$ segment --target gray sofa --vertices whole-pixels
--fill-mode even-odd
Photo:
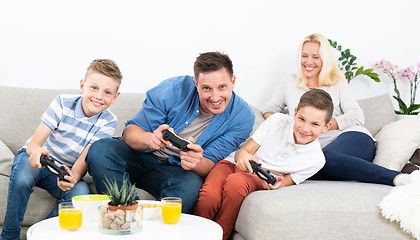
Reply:
[[[378,205],[379,201],[392,189],[388,186],[353,182],[327,181],[307,181],[300,185],[289,187],[275,191],[260,191],[250,194],[244,201],[240,211],[232,238],[237,239],[385,239],[409,239],[410,235],[403,232],[396,223],[392,223],[382,217]],[[13,155],[34,132],[39,123],[40,116],[57,94],[64,93],[79,93],[75,90],[32,89],[0,86],[0,94],[2,98],[0,102],[0,193],[0,227],[2,227],[6,208],[8,184]],[[56,199],[40,188],[35,187],[34,191],[31,196],[22,227],[21,239],[25,239],[26,229],[36,222],[43,220],[56,203]],[[140,108],[145,97],[143,93],[122,93],[119,98],[111,107],[111,111],[120,119],[114,136],[120,136],[125,122],[133,116]],[[393,121],[392,106],[390,117],[379,119],[370,113],[375,119],[367,119],[366,125],[372,131],[378,132],[382,126]],[[383,101],[374,98],[370,100],[364,100],[359,102],[364,110],[369,108],[371,101]],[[253,107],[257,117],[254,129],[263,121],[261,112]],[[139,197],[147,200],[155,197],[142,190]],[[91,177],[86,176],[85,180],[89,183],[93,192],[95,192]],[[375,107],[368,111],[384,111]]]

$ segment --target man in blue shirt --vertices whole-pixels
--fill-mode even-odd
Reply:
[[[242,142],[248,137],[254,124],[255,116],[247,103],[233,92],[236,78],[233,74],[233,67],[230,59],[227,55],[216,52],[199,54],[194,65],[194,76],[183,76],[167,79],[147,92],[143,107],[132,119],[127,122],[121,139],[115,139],[101,140],[91,146],[86,159],[89,172],[92,176],[98,192],[106,192],[103,182],[104,178],[115,179],[121,186],[125,172],[129,174],[131,183],[147,191],[159,199],[169,196],[176,196],[182,198],[182,212],[187,213],[192,210],[197,199],[204,178],[217,162],[222,160],[239,147]],[[187,139],[192,143],[187,146],[193,151],[184,152],[175,147],[168,141],[163,140],[162,133],[165,129],[170,129],[183,138]]]

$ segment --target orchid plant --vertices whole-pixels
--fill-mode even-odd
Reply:
[[[401,115],[415,115],[419,114],[420,104],[415,104],[416,97],[416,93],[418,85],[420,81],[420,63],[417,63],[417,70],[412,66],[403,69],[399,69],[397,65],[393,64],[386,60],[382,59],[374,65],[375,67],[383,69],[384,74],[385,73],[393,80],[395,96],[392,97],[397,100],[399,106],[399,110],[394,113]],[[404,78],[408,79],[410,86],[410,101],[408,106],[405,102],[401,98],[400,92],[398,88],[398,84],[400,79],[404,79]]]

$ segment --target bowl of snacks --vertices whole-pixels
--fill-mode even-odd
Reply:
[[[161,213],[161,203],[160,201],[146,200],[138,200],[139,206],[142,206],[143,208],[143,219],[146,220],[153,220],[157,218]]]
[[[97,194],[89,194],[85,195],[82,195],[76,196],[72,198],[72,202],[75,207],[82,210],[82,217],[83,221],[97,221],[98,217],[97,212],[98,207],[109,202],[110,201],[108,196],[107,195]]]
[[[118,209],[114,211],[109,209],[109,207],[107,204],[99,207],[98,209],[99,213],[99,217],[98,226],[101,231],[108,234],[116,234],[120,235],[129,234],[135,233],[142,230],[142,215],[143,207],[139,206],[136,210],[126,210]]]

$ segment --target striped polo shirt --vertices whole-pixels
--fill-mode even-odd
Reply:
[[[77,95],[62,94],[56,97],[51,103],[48,108],[41,117],[41,121],[49,127],[52,131],[43,146],[45,148],[49,150],[51,156],[55,158],[60,162],[70,167],[73,165],[87,144],[91,144],[102,138],[112,137],[117,123],[117,118],[112,112],[107,109],[89,118],[84,115],[82,108],[82,95]],[[31,139],[29,139],[24,147],[26,147]]]

